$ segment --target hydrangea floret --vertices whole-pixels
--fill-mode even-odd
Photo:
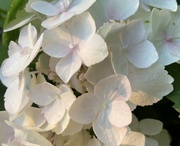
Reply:
[[[180,61],[180,53],[179,48],[180,44],[179,33],[180,24],[179,21],[180,9],[175,0],[168,1],[158,0],[28,0],[23,9],[23,16],[18,14],[15,19],[6,26],[4,30],[6,32],[19,28],[19,36],[16,41],[10,40],[8,48],[8,56],[1,65],[0,70],[0,78],[3,84],[7,87],[4,97],[4,102],[5,111],[0,111],[0,145],[7,146],[108,146],[146,146],[162,144],[169,144],[170,140],[168,132],[163,127],[163,122],[153,119],[144,119],[140,121],[131,113],[139,106],[145,106],[154,104],[174,90],[172,84],[174,80],[165,69],[165,66]],[[168,137],[167,143],[163,143],[162,136]]]

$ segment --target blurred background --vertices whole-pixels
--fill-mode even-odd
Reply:
[[[152,118],[157,119],[163,122],[164,126],[164,128],[168,130],[169,134],[171,135],[172,141],[171,146],[180,146],[180,122],[179,113],[172,108],[172,106],[175,104],[168,99],[169,98],[164,97],[163,100],[162,100],[156,104],[152,105],[154,106],[138,107],[134,112],[134,113],[138,118],[140,120],[146,118]],[[7,48],[2,45],[2,33],[4,21],[12,0],[0,0],[0,65],[7,56]],[[4,102],[3,100],[3,96],[5,92],[6,88],[0,83],[0,110],[4,110],[4,105],[3,107]],[[168,70],[171,75],[171,72],[168,67],[166,69]],[[180,6],[180,0],[177,0],[177,1]],[[176,67],[176,66],[177,65],[173,66]]]

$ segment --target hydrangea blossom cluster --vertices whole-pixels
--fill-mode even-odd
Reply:
[[[161,139],[163,134],[168,137],[168,133],[164,129],[161,134],[162,126],[162,122],[151,119],[145,119],[139,122],[132,113],[136,106],[142,106],[151,105],[161,100],[164,96],[169,94],[173,89],[172,83],[173,79],[165,69],[165,66],[180,60],[180,9],[175,0],[168,1],[160,0],[29,0],[24,8],[24,17],[18,17],[7,25],[4,30],[5,32],[20,28],[20,33],[16,43],[14,40],[9,43],[8,58],[3,61],[0,70],[0,77],[2,82],[7,88],[4,97],[4,103],[6,111],[0,111],[0,144],[4,146],[105,146],[136,146],[165,145]],[[171,139],[166,144],[168,145]]]

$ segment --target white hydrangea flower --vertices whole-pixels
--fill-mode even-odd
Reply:
[[[154,64],[148,68],[144,69],[140,69],[136,68],[133,66],[129,66],[129,73],[127,76],[131,84],[132,90],[132,95],[130,99],[128,100],[130,101],[136,105],[143,106],[147,105],[151,105],[158,102],[159,101],[165,96],[169,94],[173,89],[172,83],[174,80],[168,73],[165,69],[164,71],[164,66],[159,63],[156,63]]]
[[[13,139],[14,137],[14,133],[13,128],[6,124],[5,121],[5,120],[9,120],[9,116],[7,111],[0,111],[0,145],[4,144],[2,143],[7,143]]]
[[[99,140],[93,137],[92,139],[88,141],[87,146],[101,146],[101,144]]]
[[[44,1],[39,1],[32,3],[31,7],[38,12],[43,14],[49,17],[44,21],[42,22],[42,26],[48,29],[51,29],[56,27],[62,24],[74,16],[78,15],[87,10],[95,1],[96,0],[53,0],[52,3]]]
[[[145,146],[164,146],[168,145],[169,146],[171,139],[170,141],[170,137],[167,131],[167,130],[162,129],[163,127],[163,123],[161,121],[154,119],[147,118],[142,120],[138,121],[137,117],[134,115],[133,114],[132,123],[130,124],[130,128],[134,131],[140,132],[145,135]],[[163,136],[165,137],[162,137]]]
[[[42,111],[43,112],[45,117],[49,124],[56,124],[62,119],[65,114],[66,110],[68,110],[76,98],[71,90],[68,86],[64,85],[60,85],[60,87],[59,88],[47,82],[45,82],[35,86],[30,90],[28,95],[34,103],[35,103],[40,106],[43,106]]]
[[[19,36],[18,43],[19,45],[12,41],[10,42],[9,47],[8,54],[9,52],[9,58],[6,59],[2,65],[1,70],[2,68],[2,75],[5,76],[12,76],[17,74],[24,70],[32,61],[35,58],[39,51],[42,43],[43,35],[43,33],[37,40],[37,31],[35,27],[30,24],[29,25],[24,27],[21,31]]]
[[[94,21],[90,14],[86,12],[74,18],[67,22],[65,26],[62,26],[52,30],[47,30],[45,33],[45,39],[43,45],[43,51],[49,55],[56,58],[61,58],[59,62],[56,65],[56,72],[61,79],[66,83],[70,80],[73,74],[79,70],[82,64],[86,65],[88,67],[92,65],[100,62],[104,59],[105,59],[108,54],[108,51],[107,46],[103,39],[99,35],[95,33],[96,30]],[[55,37],[50,37],[53,36]]]
[[[40,145],[47,146],[53,146],[49,141],[40,134],[37,132],[32,130],[28,130],[20,126],[8,121],[6,121],[7,125],[8,125],[13,129],[14,133],[13,139],[12,139],[6,143],[2,143],[4,144],[1,146],[13,146],[11,145],[20,146],[30,146],[28,145],[35,146],[42,146]]]
[[[127,134],[123,140],[121,145],[119,146],[145,146],[145,137],[142,133],[138,132],[135,132],[130,130],[130,131],[127,132]]]
[[[27,95],[27,86],[25,86],[29,83],[27,83],[27,79],[25,75],[25,72],[21,72],[17,78],[9,85],[4,95],[5,98],[4,99],[5,103],[4,104],[6,111],[8,111],[9,114],[14,115],[18,114],[20,112],[27,107],[31,106],[32,103]]]
[[[177,3],[177,1],[175,0],[140,0],[140,6],[147,11],[150,11],[152,6],[153,7],[154,7],[162,9],[167,9],[172,11],[176,11],[178,6]]]
[[[20,125],[20,126],[30,130],[32,130],[41,131],[39,130],[42,125],[46,122],[46,120],[41,112],[41,109],[40,108],[30,107],[28,109],[19,115],[19,116],[12,120],[12,122],[18,125]]]
[[[96,23],[97,28],[98,28],[104,24],[102,23],[108,22],[110,20],[116,20],[121,21],[125,20],[136,12],[139,6],[139,0],[97,0],[92,6],[89,10],[93,17]]]
[[[179,22],[180,16],[179,17],[180,11],[180,9],[179,6],[177,12],[172,12],[168,10],[163,10],[153,9],[152,14],[152,30],[149,36],[149,39],[153,42],[156,47],[157,51],[159,54],[159,61],[164,65],[168,65],[177,61],[180,60],[180,49],[179,51],[180,43],[180,38],[179,40],[180,34],[180,28],[179,30],[180,20]]]
[[[127,23],[127,24],[123,22],[117,23],[106,23],[103,28],[102,26],[98,33],[105,38],[105,40],[110,48],[112,59],[112,63],[115,70],[117,74],[123,74],[127,75],[128,74],[128,70],[129,62],[135,66],[135,67],[142,68],[146,68],[150,66],[157,61],[158,57],[158,55],[156,51],[156,49],[151,42],[145,39],[145,29],[142,20],[135,20]]]
[[[128,80],[125,76],[121,75],[113,75],[104,79],[97,83],[96,87],[95,85],[94,93],[87,93],[80,96],[72,105],[69,112],[71,118],[75,121],[82,124],[88,124],[92,122],[93,124],[93,129],[95,133],[99,140],[106,144],[113,145],[119,145],[122,141],[125,135],[127,130],[125,127],[126,126],[131,123],[131,112],[129,107],[126,103],[126,102],[129,98],[131,94],[131,88]]]
[[[90,139],[91,141],[91,136],[89,134],[86,130],[81,130],[81,131],[71,136],[68,136],[56,135],[54,139],[55,139],[54,142],[57,146],[87,146],[87,144],[89,141]]]

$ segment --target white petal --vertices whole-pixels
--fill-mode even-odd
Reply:
[[[25,13],[24,15],[15,19],[6,25],[4,29],[4,32],[6,32],[19,28],[28,23],[34,19],[36,19],[35,14],[31,13]]]
[[[145,146],[159,146],[158,141],[152,138],[146,136],[145,139]]]
[[[59,99],[57,99],[50,104],[46,106],[42,109],[42,114],[43,112],[46,119],[48,122],[48,123],[53,124],[57,124],[63,117],[65,113],[65,108],[61,100]]]
[[[85,41],[81,41],[79,45],[79,46],[76,51],[77,51],[77,53],[80,57],[82,59],[83,63],[84,64],[89,67],[90,66],[92,65],[100,62],[106,58],[108,54],[108,49],[106,43],[104,41],[99,35],[95,34],[93,35],[92,35],[88,38],[89,39]]]
[[[132,115],[132,121],[130,125],[129,126],[132,131],[138,131],[139,123],[138,119],[137,118],[133,113]]]
[[[123,140],[122,144],[120,145],[123,146],[131,146],[129,145],[138,146],[144,146],[145,144],[145,136],[142,134],[138,132],[129,131]]]
[[[94,5],[90,8],[90,12],[97,23],[97,28],[98,28],[104,24],[102,23],[108,22],[110,20],[125,20],[136,12],[138,8],[139,4],[139,0],[125,0],[127,1],[121,0],[112,0],[114,1],[106,0],[99,0],[94,3]]]
[[[173,87],[171,83],[173,82],[173,78],[166,73],[168,72],[164,70],[164,66],[159,64],[160,63],[155,63],[150,67],[146,69],[138,69],[132,66],[131,65],[128,77],[128,78],[131,84],[132,90],[133,91],[132,94],[131,98],[129,100],[133,103],[137,105],[142,105],[140,106],[148,105],[152,105],[152,104],[157,102],[162,99],[165,95],[169,94],[173,89]]]
[[[24,48],[22,51],[15,53],[8,58],[2,66],[2,75],[5,76],[11,76],[17,74],[25,69],[29,64],[28,57],[29,59],[31,49],[29,48]]]
[[[121,0],[115,0],[111,1],[108,1],[107,4],[107,8],[108,16],[109,20],[124,20],[131,16],[132,15],[137,11],[139,5],[139,1],[137,0],[125,0],[127,1]]]
[[[1,145],[3,143],[8,143],[10,139],[12,139],[14,136],[14,132],[13,128],[6,124],[5,121],[5,120],[9,120],[9,115],[7,111],[0,111],[0,129],[1,127],[0,133],[1,137],[0,135],[0,141]]]
[[[166,31],[165,31],[168,27],[169,24],[171,20],[171,15],[170,11],[169,11],[165,9],[163,10],[159,10],[154,8],[152,11],[151,18],[152,24],[151,22],[152,31],[150,35],[151,40],[155,41],[159,41],[164,40],[167,36]]]
[[[159,62],[164,65],[169,65],[176,62],[180,59],[180,57],[170,52],[170,48],[171,49],[167,43],[163,41],[162,41],[160,42],[159,42],[155,44],[157,46],[155,47],[161,50],[161,52],[159,54]]]
[[[96,96],[94,94],[90,93],[85,93],[87,94],[84,94],[77,98],[75,102],[72,105],[70,109],[69,114],[72,120],[73,120],[78,123],[83,124],[89,124],[95,120],[98,114],[100,106],[99,108],[99,106],[103,103],[99,103],[99,101],[98,101]]]
[[[60,13],[60,8],[48,2],[44,1],[36,1],[38,2],[34,2],[31,4],[31,8],[38,12],[48,16],[54,16]]]
[[[95,23],[92,17],[89,12],[85,12],[73,18],[69,21],[68,21],[66,25],[67,25],[67,27],[71,34],[73,38],[71,39],[73,39],[73,43],[76,44],[80,41],[82,40],[82,41],[87,39],[90,35],[94,34],[96,30]]]
[[[123,75],[112,75],[100,81],[96,84],[94,92],[97,96],[100,99],[106,101],[113,99],[118,98],[124,101],[127,101],[129,98],[131,94],[131,88],[130,83],[127,77]]]
[[[0,79],[3,84],[7,87],[9,87],[16,79],[17,81],[18,75],[8,76],[3,76],[1,72],[2,72],[1,67],[0,69]]]
[[[170,145],[171,141],[171,137],[167,130],[166,129],[162,129],[162,130],[159,134],[154,136],[154,137],[158,142],[160,146],[163,145],[161,146],[165,146],[168,145],[166,146]]]
[[[93,128],[94,132],[99,140],[104,143],[108,145],[120,145],[126,134],[127,130],[127,128],[118,128],[110,124],[110,122],[108,121],[106,112],[101,111],[98,117],[93,123]]]
[[[113,100],[111,104],[109,106],[111,107],[109,107],[107,112],[109,113],[108,118],[110,123],[115,126],[120,128],[123,127],[128,126],[132,121],[132,115],[131,111],[129,107],[125,102],[121,100],[116,98],[116,100]]]
[[[65,46],[64,44],[56,43],[49,43],[51,44],[47,44],[43,49],[43,51],[52,57],[56,58],[60,58],[64,57],[70,53],[71,49],[70,50],[69,46]]]
[[[62,119],[58,122],[56,126],[52,131],[59,135],[60,134],[66,129],[69,123],[70,119],[69,115],[68,115],[67,111],[66,111]]]
[[[70,121],[67,127],[63,132],[62,135],[65,136],[71,135],[71,136],[81,131],[83,126],[84,125],[75,122],[71,120]]]
[[[24,79],[21,81],[19,81],[19,78],[15,80],[7,89],[4,96],[5,97],[4,101],[5,99],[5,109],[11,114],[16,114],[20,109],[22,103],[23,97],[24,99],[23,95],[25,83],[24,84]]]
[[[146,68],[150,66],[158,60],[158,53],[156,52],[156,48],[154,47],[152,43],[147,40],[142,42],[137,45],[132,46],[128,48],[127,47],[126,53],[128,60],[135,66],[139,68]]]
[[[144,40],[145,34],[145,30],[142,20],[136,20],[129,22],[120,33],[120,41],[121,41],[123,46],[130,46],[138,44]]]
[[[101,80],[111,75],[115,74],[112,67],[111,61],[109,56],[101,62],[90,67],[88,69],[84,75],[87,80],[94,85],[98,83]],[[97,71],[98,69],[98,73]]]
[[[30,129],[34,127],[38,127],[42,126],[45,122],[46,121],[42,113],[41,114],[41,110],[42,109],[38,108],[31,107],[29,108],[22,114],[17,118],[14,121],[13,119],[13,123],[15,123],[22,126],[23,127]]]
[[[39,145],[48,146],[52,146],[52,144],[45,138],[40,134],[37,132],[32,130],[28,130],[12,123],[8,122],[8,124],[14,128],[15,136],[14,134],[15,139],[17,139],[21,140],[21,142],[20,140],[21,144],[26,145],[35,145],[35,146]]]
[[[62,14],[61,12],[61,15],[54,16],[47,19],[43,21],[41,25],[44,27],[48,29],[52,29],[62,24],[74,16],[74,13],[63,12]]]
[[[45,82],[40,84],[39,84],[35,86],[29,91],[28,95],[34,103],[35,103],[41,106],[45,106],[53,102],[58,94],[60,92],[58,88],[50,84],[50,83]]]
[[[93,137],[88,143],[87,146],[101,146],[101,144],[98,139],[97,139]]]
[[[176,0],[167,1],[167,0],[166,1],[162,0],[144,0],[144,4],[145,3],[148,5],[155,7],[164,9],[168,9],[172,11],[176,11],[177,9],[177,5],[178,7]]]
[[[24,27],[20,32],[20,33],[19,37],[18,42],[21,48],[28,47],[33,48],[33,47],[35,44],[35,42],[37,38],[36,39],[37,35],[37,31],[35,27],[33,25],[29,24],[29,25]]]
[[[28,61],[29,61],[30,64],[37,55],[38,54],[42,44],[43,38],[43,34],[41,34],[41,35],[38,39],[34,46],[33,45],[33,49],[32,50]]]
[[[63,84],[58,88],[61,90],[60,97],[66,109],[69,110],[72,104],[76,99],[76,97],[71,89],[66,85],[63,85]]]
[[[72,1],[68,9],[66,10],[70,13],[75,13],[73,14],[78,15],[83,12],[87,10],[95,1],[96,0],[75,0],[77,1]]]
[[[15,53],[19,52],[21,49],[15,42],[11,41],[10,42],[8,48],[8,55],[9,57]]]
[[[76,52],[72,51],[70,54],[60,60],[56,65],[56,72],[61,79],[66,83],[70,80],[74,73],[78,71],[80,69],[82,62],[78,55],[77,56]]]
[[[143,134],[151,136],[156,135],[160,133],[163,127],[163,123],[161,121],[153,119],[144,119],[140,121],[139,124],[139,128],[140,132],[144,133]]]

